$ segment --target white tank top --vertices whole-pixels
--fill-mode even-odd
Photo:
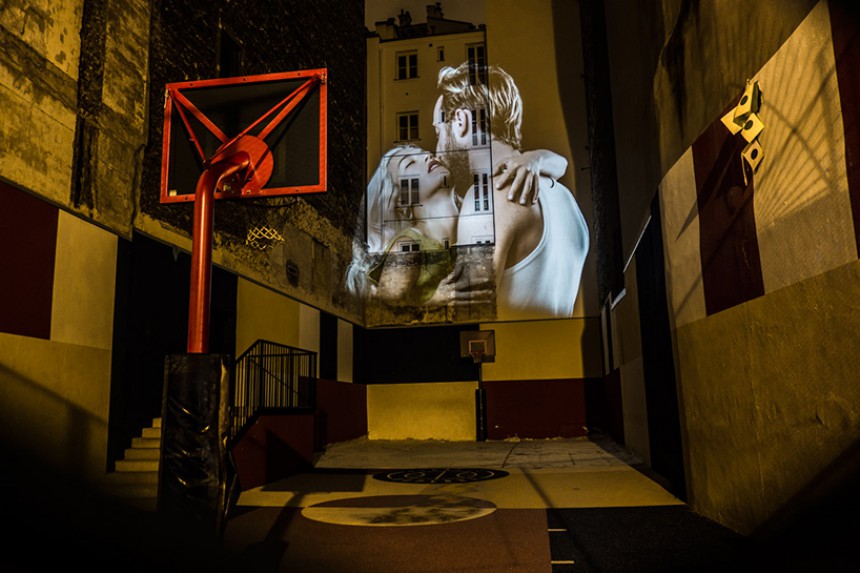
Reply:
[[[570,190],[556,181],[553,187],[541,189],[539,200],[544,223],[542,236],[536,248],[525,258],[504,271],[497,295],[497,316],[499,320],[515,320],[570,317],[579,288],[583,268],[589,245],[589,240],[587,224]]]

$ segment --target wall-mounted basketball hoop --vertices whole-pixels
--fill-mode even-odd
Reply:
[[[473,362],[477,364],[487,362],[495,362],[495,343],[493,330],[464,330],[460,332],[460,354],[462,358],[472,358]]]
[[[310,70],[233,78],[172,83],[166,85],[161,187],[161,203],[195,202],[188,343],[188,353],[208,353],[208,343],[213,212],[213,201],[224,199],[248,199],[324,192],[326,188],[327,92],[327,69]],[[266,241],[278,239],[265,228],[253,246],[258,248]]]
[[[476,440],[485,442],[487,433],[486,408],[486,399],[482,376],[482,364],[486,362],[495,362],[495,339],[493,330],[462,330],[460,334],[460,354],[462,358],[471,358],[473,362],[478,365],[478,387],[475,394],[476,406]]]

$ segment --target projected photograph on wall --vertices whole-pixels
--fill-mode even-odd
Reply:
[[[420,39],[380,42],[377,68],[368,63],[368,110],[383,110],[368,114],[368,180],[362,212],[358,214],[354,259],[347,276],[348,289],[363,302],[368,325],[454,323],[572,317],[589,243],[587,225],[573,193],[558,181],[567,171],[569,159],[549,149],[524,149],[521,142],[524,102],[515,78],[502,67],[488,62],[484,29]]]

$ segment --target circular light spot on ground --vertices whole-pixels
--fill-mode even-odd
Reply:
[[[408,495],[363,497],[323,502],[303,509],[301,514],[308,519],[331,524],[388,527],[444,524],[479,518],[493,513],[496,507],[493,503],[483,500],[455,495]]]
[[[392,470],[375,474],[373,477],[378,480],[392,482],[430,484],[467,483],[502,478],[510,474],[502,470],[473,468],[436,468],[434,469],[420,469]]]

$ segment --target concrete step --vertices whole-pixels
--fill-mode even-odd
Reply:
[[[116,472],[158,472],[160,461],[159,459],[135,459],[131,460],[127,459],[117,461],[115,466]]]
[[[151,439],[156,439],[160,440],[162,435],[162,431],[160,427],[152,427],[148,428],[143,428],[141,436],[142,438]]]
[[[134,483],[132,484],[110,484],[105,486],[103,490],[106,495],[117,498],[147,498],[145,497],[157,498],[158,494],[158,483]]]
[[[104,482],[106,486],[147,485],[158,484],[158,471],[124,471],[122,472],[114,472],[106,474]]]
[[[151,438],[137,437],[132,439],[132,448],[151,448],[160,449],[161,445],[161,438]]]
[[[125,460],[160,460],[160,448],[136,448],[132,447],[125,450],[124,457]]]
[[[156,509],[158,493],[158,471],[118,471],[106,475],[102,483],[102,492],[107,496],[117,500],[122,503],[141,510],[152,511]]]

